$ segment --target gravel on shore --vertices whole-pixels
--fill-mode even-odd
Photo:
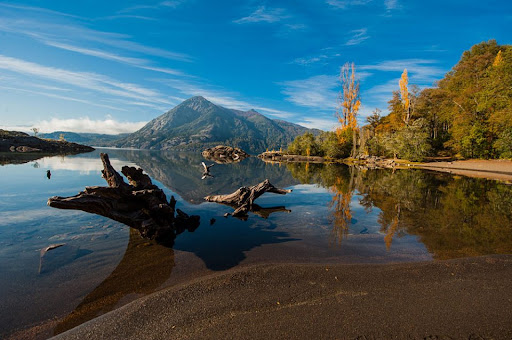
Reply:
[[[138,300],[59,335],[57,339],[316,339],[512,339],[512,255],[495,255],[482,257],[418,263],[384,264],[348,264],[333,265],[289,264],[263,265],[227,271],[163,290]]]
[[[467,176],[499,180],[511,183],[512,181],[512,161],[508,160],[467,160],[463,161],[443,162],[434,162],[417,164],[416,167],[455,174]]]

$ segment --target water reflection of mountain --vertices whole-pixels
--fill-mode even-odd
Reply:
[[[436,259],[443,259],[490,254],[512,254],[512,188],[497,181],[457,176],[413,169],[391,170],[360,170],[342,165],[302,164],[288,164],[291,174],[303,183],[316,183],[330,189],[333,194],[332,212],[334,233],[340,238],[349,226],[351,215],[348,204],[355,190],[363,196],[360,203],[368,210],[375,208],[381,209],[378,221],[387,247],[392,247],[393,238],[407,234],[416,235]]]
[[[135,163],[153,178],[175,192],[188,202],[198,204],[203,202],[206,195],[231,193],[241,186],[253,185],[267,179],[277,187],[287,187],[299,183],[284,166],[269,164],[263,162],[257,158],[253,157],[246,159],[239,163],[227,164],[217,164],[210,169],[214,177],[201,180],[203,169],[201,161],[210,165],[211,161],[207,161],[198,153],[181,153],[165,151],[119,150],[108,150],[110,157],[124,159]]]

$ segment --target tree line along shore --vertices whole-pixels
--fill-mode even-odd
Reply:
[[[308,132],[296,138],[284,153],[303,156],[319,156],[333,159],[352,158],[360,158],[366,156],[401,159],[412,161],[424,161],[431,157],[445,157],[459,159],[485,159],[512,158],[512,79],[512,45],[498,45],[495,39],[472,46],[470,50],[464,52],[459,62],[434,87],[421,90],[417,86],[409,84],[407,69],[403,72],[400,80],[388,103],[389,114],[381,117],[381,110],[377,108],[366,119],[366,125],[358,127],[357,116],[361,102],[358,83],[354,64],[347,64],[342,67],[340,75],[341,89],[338,100],[337,116],[339,125],[334,132],[323,132],[317,135]]]

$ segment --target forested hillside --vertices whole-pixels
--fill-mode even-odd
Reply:
[[[346,122],[346,117],[355,119],[359,105],[350,105],[359,101],[359,85],[355,80],[353,66],[351,77],[342,77],[342,89],[339,100],[341,116],[340,125],[336,130],[316,137],[310,134],[301,135],[289,146],[288,151],[292,153],[325,156],[336,158],[348,157],[352,153],[352,157],[367,155],[401,158],[416,161],[424,160],[428,156],[456,156],[466,158],[512,158],[512,45],[498,45],[495,39],[472,46],[470,50],[463,53],[459,62],[434,87],[421,90],[413,84],[409,84],[408,74],[405,69],[395,91],[391,94],[388,103],[389,114],[382,117],[378,108],[366,119],[367,125],[360,127]]]
[[[435,87],[425,89],[420,92],[409,91],[408,95],[410,102],[410,118],[407,123],[407,110],[404,104],[403,91],[395,91],[389,102],[389,115],[381,118],[375,115],[369,118],[371,136],[367,147],[370,154],[396,154],[401,158],[420,158],[428,154],[457,154],[466,158],[512,158],[512,45],[499,45],[493,40],[475,45],[468,51],[464,52],[460,60],[446,76]]]

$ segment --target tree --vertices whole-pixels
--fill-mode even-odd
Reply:
[[[397,156],[401,159],[406,159],[412,161],[421,161],[430,153],[431,147],[429,141],[429,136],[426,127],[426,121],[422,118],[416,120],[410,125],[402,127],[401,129],[393,134],[388,135],[385,139],[385,146],[389,154],[391,154],[395,157]]]
[[[401,98],[402,104],[404,108],[405,113],[404,120],[405,125],[409,125],[410,113],[410,103],[408,87],[408,78],[407,69],[404,69],[401,78],[399,82]]]
[[[356,80],[355,73],[355,67],[354,63],[346,63],[341,69],[339,78],[342,88],[338,97],[338,109],[336,113],[336,117],[341,125],[342,126],[336,129],[338,136],[342,135],[344,129],[352,129],[352,151],[351,156],[355,158],[357,149],[357,114],[361,104],[359,92],[359,81]]]
[[[316,142],[315,137],[312,133],[307,132],[304,134],[296,137],[294,141],[288,146],[288,153],[298,155],[311,156],[309,155],[316,156],[323,156],[320,148]]]
[[[34,127],[30,129],[34,132],[34,136],[37,137],[37,135],[39,132],[39,128]]]
[[[366,120],[369,124],[371,128],[372,132],[375,132],[376,127],[378,126],[382,117],[380,115],[382,111],[380,109],[376,108],[372,113],[371,115],[366,118]]]

